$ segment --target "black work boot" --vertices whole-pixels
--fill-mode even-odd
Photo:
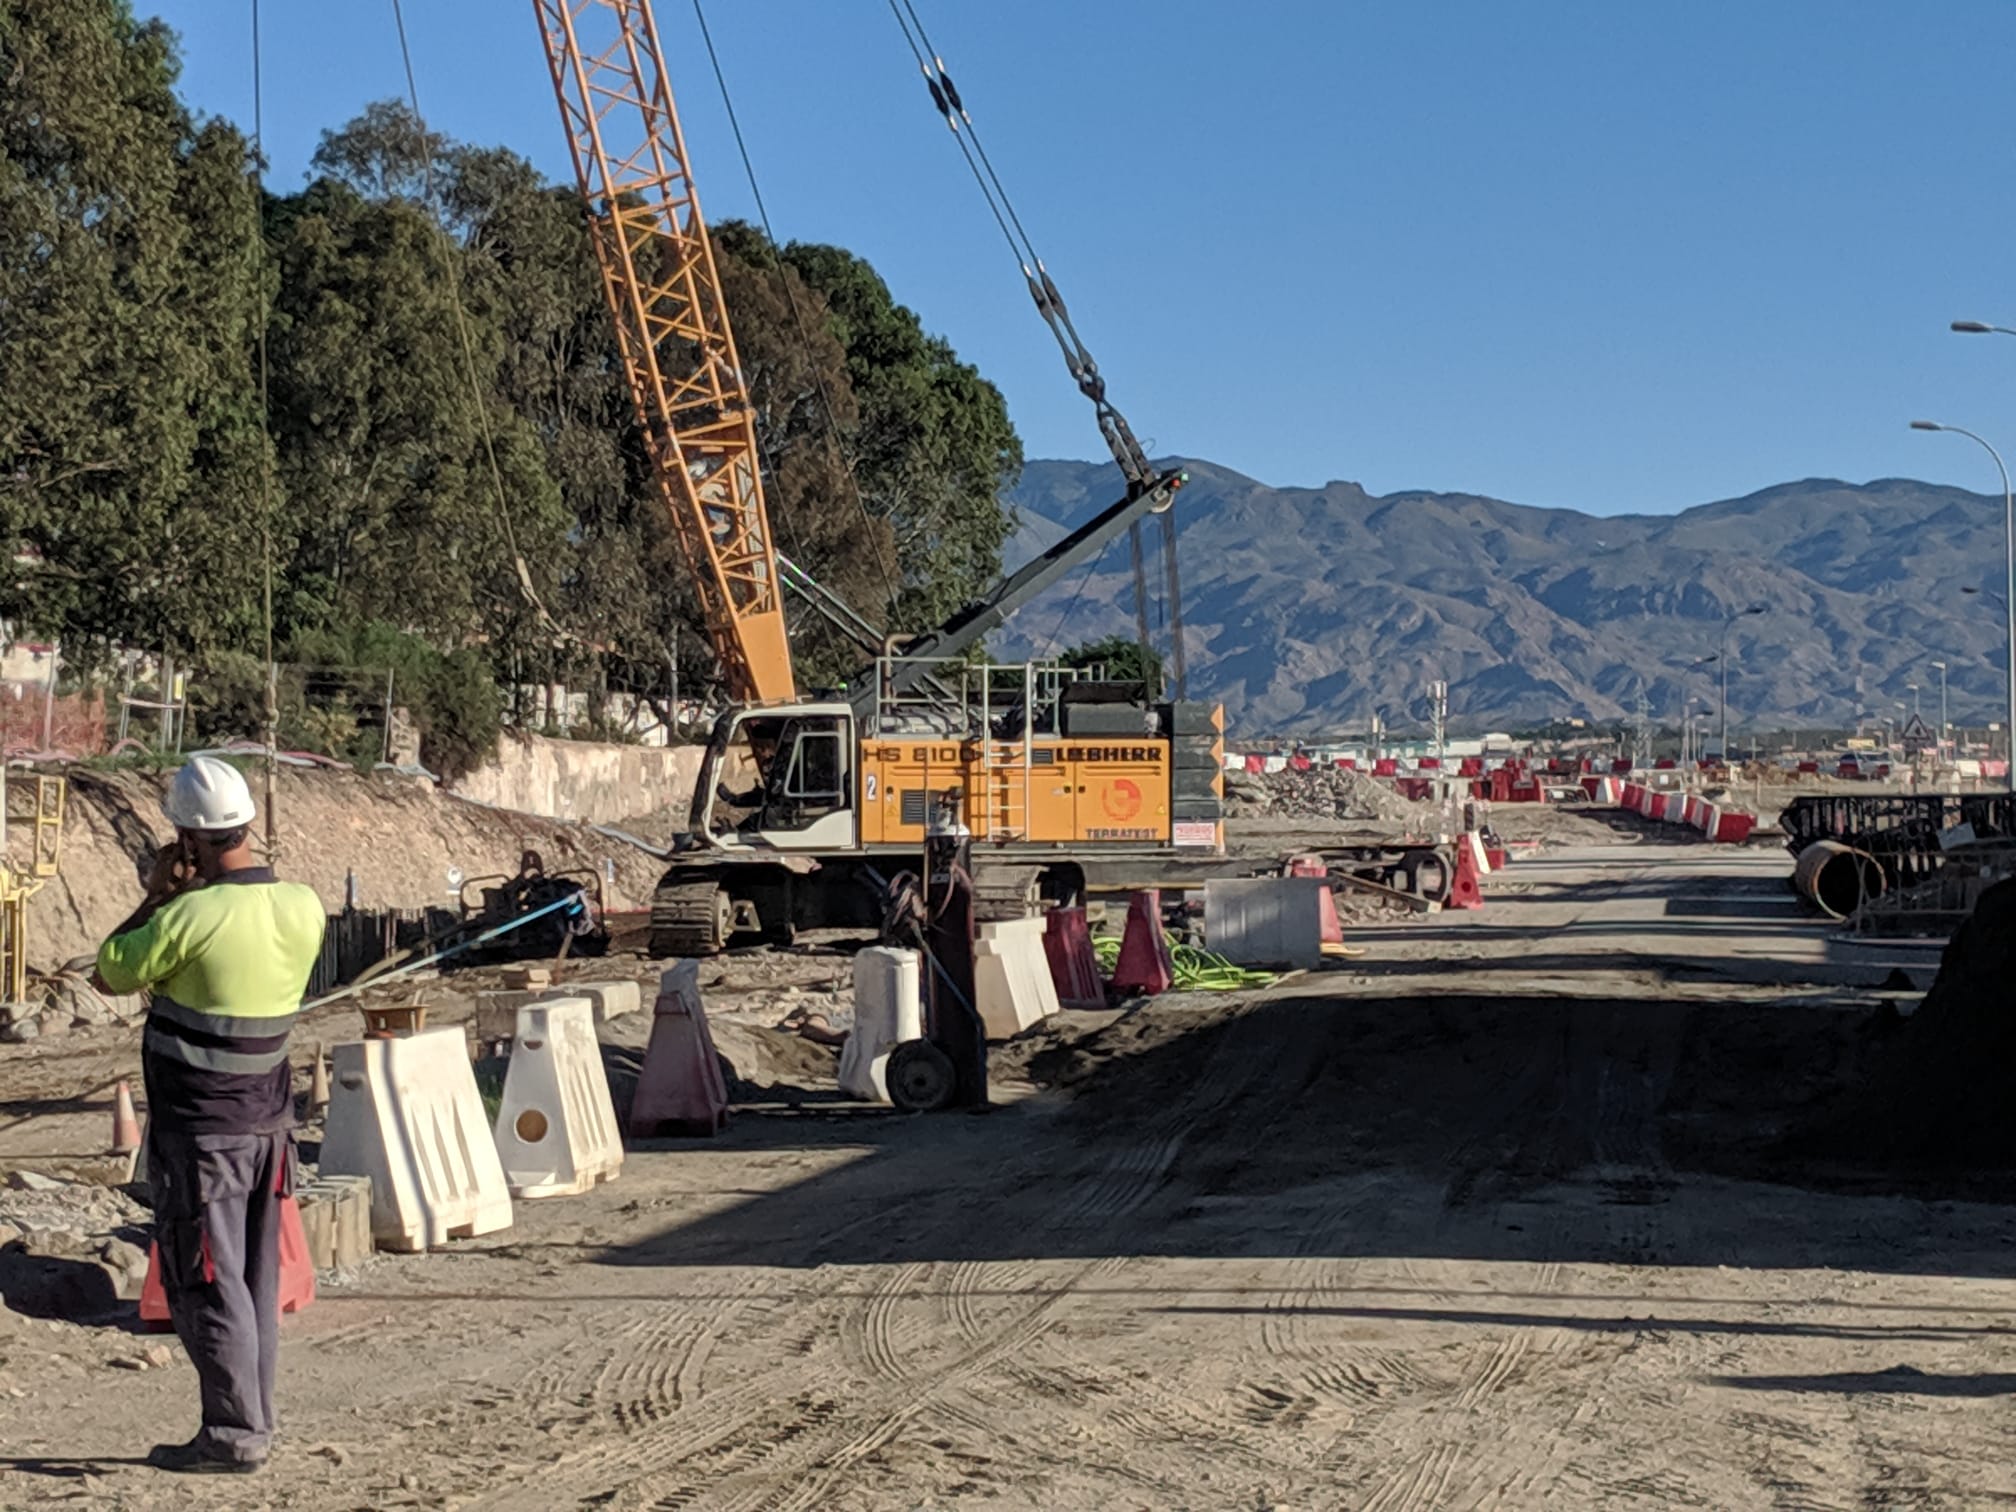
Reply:
[[[154,1468],[175,1473],[202,1474],[249,1474],[260,1470],[266,1464],[264,1459],[240,1459],[221,1455],[205,1446],[199,1438],[180,1444],[160,1444],[153,1447],[147,1455],[147,1463]]]

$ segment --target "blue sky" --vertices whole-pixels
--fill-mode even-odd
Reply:
[[[1948,335],[1955,316],[2016,325],[2015,5],[2006,0],[1699,0],[1664,7],[1611,0],[1248,0],[916,0],[1121,407],[1154,451],[1205,457],[1279,485],[1354,479],[1372,490],[1462,490],[1601,513],[1671,510],[1807,476],[1917,476],[1989,490],[1993,467],[1966,441],[1906,430],[1919,414],[1977,429],[2016,452],[2016,339]],[[1104,456],[1097,433],[918,77],[884,0],[712,0],[709,15],[779,235],[848,245],[1004,390],[1030,456]],[[569,172],[531,6],[520,0],[406,0],[423,110],[449,136],[513,147],[557,177]],[[266,138],[278,188],[300,183],[320,130],[404,89],[390,0],[305,4],[265,4]],[[750,198],[687,0],[657,0],[704,204],[711,218],[750,214]],[[198,107],[251,124],[250,0],[135,0],[183,33],[186,94]]]

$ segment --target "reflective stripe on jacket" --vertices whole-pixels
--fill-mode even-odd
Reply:
[[[153,991],[142,1046],[151,1115],[168,1127],[194,1132],[249,1133],[284,1127],[291,1105],[287,1067],[287,1040],[321,947],[325,915],[317,894],[303,884],[279,882],[264,868],[232,872],[164,904],[139,926],[105,941],[98,956],[98,973],[114,992]]]

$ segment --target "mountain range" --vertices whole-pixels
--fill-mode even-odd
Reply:
[[[1611,723],[1645,709],[1654,720],[1676,723],[1686,707],[1719,709],[1719,647],[1727,629],[1731,725],[1839,727],[1919,707],[1937,722],[1941,660],[1947,662],[1951,721],[1979,726],[2004,717],[2006,638],[1999,593],[2005,565],[2002,500],[1901,478],[1858,484],[1815,478],[1665,515],[1591,515],[1464,494],[1406,492],[1374,497],[1352,482],[1276,488],[1206,461],[1183,461],[1191,476],[1176,505],[1190,696],[1222,700],[1235,733],[1311,735],[1364,729],[1376,710],[1396,729],[1420,727],[1432,680],[1448,681],[1452,730],[1475,731],[1574,718]],[[1100,636],[1135,634],[1129,553],[1123,540],[1015,616],[995,647],[1004,656],[1044,655]],[[1008,497],[1021,521],[1006,553],[1012,568],[1122,495],[1118,469],[1079,461],[1032,461]],[[1151,588],[1151,617],[1165,646],[1161,597]],[[1144,537],[1159,558],[1160,527],[1150,523]]]

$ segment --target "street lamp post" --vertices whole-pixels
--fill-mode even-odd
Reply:
[[[1941,762],[1945,761],[1945,748],[1949,737],[1948,718],[1947,685],[1948,664],[1941,659],[1930,663],[1940,673],[1940,707],[1939,750]]]
[[[1721,666],[1721,691],[1720,730],[1721,760],[1724,766],[1730,765],[1728,712],[1728,680],[1730,659],[1728,648],[1729,633],[1739,618],[1764,614],[1767,607],[1761,604],[1755,604],[1728,615],[1723,624],[1718,655]]]
[[[1971,439],[1987,451],[1995,463],[2002,481],[2005,499],[2005,572],[2006,594],[2004,602],[2007,639],[2007,702],[2010,726],[2016,729],[2016,495],[2012,495],[2009,473],[1999,453],[1988,441],[1972,431],[1927,420],[1911,421],[1911,428],[1926,431],[1948,431]],[[2010,790],[2016,793],[2016,751],[2012,751],[2007,773]],[[1972,330],[1978,323],[1954,322],[1955,330]],[[1999,332],[2002,328],[1984,327]]]

